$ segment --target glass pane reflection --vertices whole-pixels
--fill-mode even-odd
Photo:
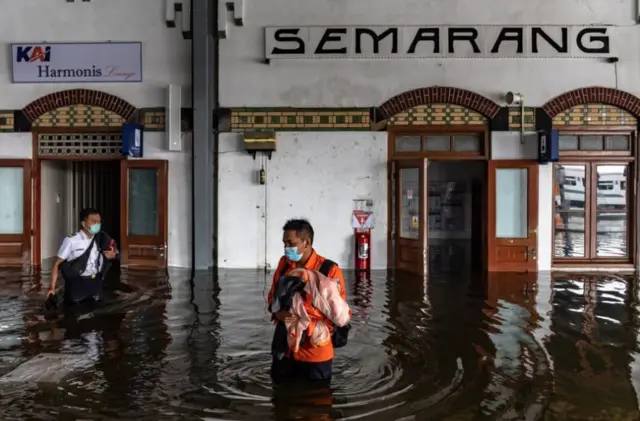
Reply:
[[[554,256],[562,258],[580,258],[585,257],[585,216],[584,212],[560,212],[556,214],[555,223],[555,239]]]
[[[0,178],[2,182],[0,185],[0,195],[2,199],[0,202],[0,234],[22,234],[24,227],[24,211],[23,207],[24,203],[24,176],[22,167],[2,167],[0,170]]]
[[[451,140],[449,136],[427,136],[425,139],[425,150],[430,151],[450,151],[451,147]]]
[[[417,168],[407,168],[399,170],[401,200],[400,201],[400,216],[401,220],[400,225],[400,237],[408,239],[419,239],[420,233],[420,222],[419,218],[420,210],[420,201],[421,195],[420,188],[420,170]]]
[[[627,167],[626,165],[597,165],[597,197],[596,201],[598,210],[626,210],[627,208]]]
[[[409,152],[421,151],[421,136],[398,136],[395,140],[395,145],[396,151],[402,152],[401,151]]]
[[[137,168],[129,170],[129,208],[128,235],[135,236],[154,236],[158,235],[158,189],[157,169]]]
[[[502,168],[496,170],[496,221],[496,238],[528,238],[528,170],[517,168]]]
[[[628,250],[627,237],[628,239],[627,226],[627,212],[599,212],[597,218],[596,253],[598,257],[627,257]]]
[[[586,166],[582,165],[555,165],[555,181],[556,185],[554,191],[556,212],[565,211],[584,211],[585,207],[586,193]]]

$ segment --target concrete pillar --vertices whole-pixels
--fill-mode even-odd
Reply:
[[[217,75],[217,45],[214,36],[217,24],[217,0],[192,0],[192,28],[193,32],[192,45],[192,80],[193,126],[192,166],[193,174],[193,259],[192,266],[193,270],[209,270],[214,264],[214,198],[216,193],[214,161],[214,140],[213,114],[217,105],[216,79]]]

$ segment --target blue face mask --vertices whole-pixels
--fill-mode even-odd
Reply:
[[[90,226],[89,231],[90,233],[94,235],[98,234],[101,230],[101,225],[99,222],[98,224],[94,224]]]
[[[285,257],[289,260],[293,262],[298,262],[300,261],[302,257],[302,253],[298,252],[298,247],[285,247]]]

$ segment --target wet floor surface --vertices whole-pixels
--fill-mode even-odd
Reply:
[[[123,273],[124,287],[111,284],[103,304],[84,313],[63,319],[46,318],[42,307],[43,293],[36,288],[40,276],[8,269],[0,272],[0,386],[0,420],[500,420],[637,420],[640,367],[638,350],[639,298],[635,280],[612,276],[563,276],[552,280],[548,273],[531,278],[508,274],[496,279],[455,275],[427,281],[375,271],[368,280],[347,273],[348,293],[354,316],[349,345],[337,351],[331,389],[311,390],[301,387],[273,390],[269,377],[271,326],[264,305],[270,278],[254,271],[221,271],[217,278],[206,275],[190,281],[187,273]],[[35,357],[61,354],[82,357],[86,362],[72,368],[60,381],[7,380],[7,374]]]

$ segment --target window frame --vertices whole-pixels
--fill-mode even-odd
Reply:
[[[628,187],[635,186],[637,180],[637,168],[635,160],[637,131],[634,127],[615,127],[610,129],[598,128],[585,128],[560,130],[560,135],[600,135],[604,136],[619,135],[629,136],[629,151],[560,151],[558,162],[554,163],[552,169],[552,261],[553,265],[572,264],[630,264],[636,261],[636,196],[634,190]],[[598,165],[627,165],[626,189],[627,237],[627,257],[612,257],[598,256],[596,247],[597,241],[597,169]],[[556,219],[557,215],[555,202],[556,170],[558,165],[580,165],[585,167],[585,206],[584,210],[585,218],[584,245],[585,253],[584,257],[562,257],[556,256]]]
[[[591,128],[581,128],[573,130],[559,130],[560,139],[559,140],[560,143],[562,136],[579,136],[579,144],[581,136],[614,136],[618,135],[623,136],[629,136],[629,150],[623,150],[559,150],[559,156],[561,159],[566,157],[579,158],[586,158],[590,157],[597,158],[626,157],[635,157],[636,132],[636,128],[631,126],[625,126],[623,127],[616,127],[609,130],[604,130],[599,127],[595,129]]]
[[[417,126],[413,127],[409,126],[401,127],[396,126],[389,128],[389,151],[390,159],[404,159],[423,158],[443,160],[461,160],[472,159],[470,160],[486,159],[490,156],[489,145],[489,130],[487,125],[462,125],[458,127],[454,126]],[[455,151],[453,138],[456,136],[465,136],[478,136],[480,143],[480,151]],[[426,138],[432,136],[449,136],[450,147],[449,151],[426,150],[425,146]],[[421,151],[397,151],[396,148],[398,138],[406,136],[411,137],[420,137]]]

